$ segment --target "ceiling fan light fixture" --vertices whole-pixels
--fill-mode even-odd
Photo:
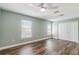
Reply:
[[[45,10],[46,12],[46,8],[42,7],[40,10],[44,12]]]
[[[43,12],[46,11],[46,7],[44,3],[41,3],[40,8],[41,6],[40,10]]]

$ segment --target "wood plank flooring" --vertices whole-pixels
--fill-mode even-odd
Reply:
[[[15,47],[4,50],[0,51],[0,55],[79,55],[79,44],[78,43],[69,41],[57,39],[46,39],[48,40],[43,40],[41,41],[28,44]]]

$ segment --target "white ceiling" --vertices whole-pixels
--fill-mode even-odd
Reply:
[[[79,17],[79,4],[77,3],[54,3],[50,4],[52,3],[47,3],[47,5],[48,9],[44,12],[40,11],[40,8],[37,6],[40,4],[34,3],[36,4],[32,3],[0,3],[0,7],[3,9],[15,12],[20,13],[22,14],[31,16],[40,18],[45,19],[51,21],[56,21],[63,20],[68,18]],[[54,12],[57,10],[61,11],[60,12],[55,14]],[[57,9],[53,8],[55,7],[59,7]],[[61,14],[65,14],[62,16],[60,16]]]

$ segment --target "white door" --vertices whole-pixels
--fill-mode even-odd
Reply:
[[[71,22],[67,22],[59,23],[58,29],[59,35],[58,33],[59,39],[62,39],[72,41],[76,41],[77,43],[78,39],[78,21],[75,21]]]

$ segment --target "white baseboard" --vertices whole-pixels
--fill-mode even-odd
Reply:
[[[20,43],[7,46],[1,47],[0,46],[0,50],[2,50],[14,47],[21,45],[22,45],[35,42],[48,39],[49,38],[51,37],[45,37],[47,38],[43,38],[31,41]]]
[[[69,41],[79,43],[79,41],[67,40],[65,41]],[[60,40],[64,40],[66,39],[61,39],[59,38]],[[58,38],[53,38],[53,39],[57,39]]]

